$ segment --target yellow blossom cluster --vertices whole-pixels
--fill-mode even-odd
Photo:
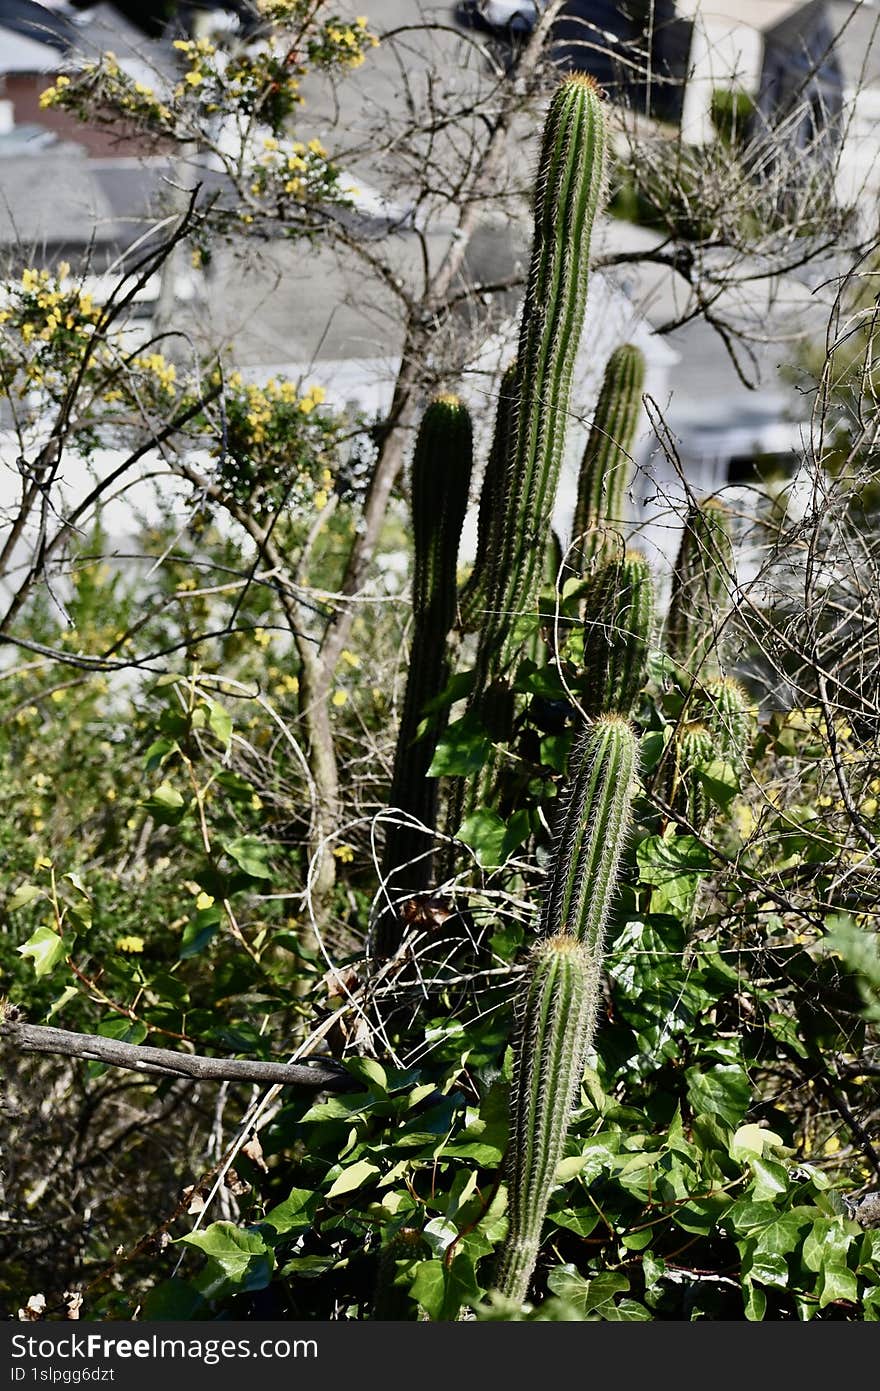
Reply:
[[[328,196],[337,173],[329,161],[328,151],[319,139],[313,138],[307,141],[280,142],[274,135],[263,139],[263,148],[255,163],[250,191],[254,196],[289,197],[302,198],[310,192],[317,196]]]
[[[337,20],[330,20],[326,25],[324,31],[324,39],[328,50],[334,60],[352,68],[358,67],[364,62],[366,50],[379,44],[378,37],[367,30],[368,19],[364,16],[358,16],[353,25]]]
[[[56,107],[98,120],[105,124],[113,124],[119,112],[137,123],[169,128],[173,120],[172,112],[148,84],[132,78],[121,69],[115,54],[108,51],[97,61],[84,64],[74,79],[62,74],[42,92],[39,102],[41,109]]]
[[[138,356],[133,359],[132,366],[150,375],[165,394],[173,397],[176,393],[176,369],[174,364],[168,362],[162,354],[157,352]]]

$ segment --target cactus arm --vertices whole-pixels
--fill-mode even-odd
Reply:
[[[573,365],[585,313],[592,225],[604,188],[606,132],[601,97],[593,80],[577,74],[562,83],[552,98],[545,125],[536,195],[534,243],[521,325],[516,372],[516,425],[501,514],[498,542],[489,567],[487,611],[477,655],[476,695],[511,665],[518,642],[513,619],[533,609],[543,568],[543,552],[555,498],[567,419]]]
[[[674,570],[666,628],[666,643],[669,654],[689,675],[709,675],[717,663],[716,625],[730,605],[729,592],[732,578],[735,573],[729,512],[723,505],[711,499],[689,507]]]
[[[645,356],[635,345],[625,344],[614,351],[608,361],[592,425],[580,466],[573,526],[573,535],[581,569],[585,568],[600,550],[603,528],[617,529],[624,520],[626,492],[631,482],[631,454],[639,419],[645,372]]]
[[[414,558],[413,599],[413,633],[407,681],[388,804],[431,830],[436,822],[437,781],[427,775],[442,728],[439,722],[425,735],[417,737],[426,702],[442,690],[448,678],[447,638],[456,618],[456,557],[467,503],[472,459],[472,428],[469,413],[456,396],[439,396],[428,406],[419,429],[412,465],[412,507]],[[388,826],[383,863],[387,899],[429,887],[432,871],[430,848],[422,830],[403,819]],[[387,911],[379,938],[394,934],[394,915]]]
[[[629,828],[637,771],[637,739],[628,723],[618,716],[608,715],[596,721],[573,751],[568,786],[562,806],[553,865],[544,899],[540,930],[542,935],[573,934],[592,951],[599,952],[615,889],[620,860]]]
[[[586,1053],[592,1039],[598,1004],[598,972],[589,952],[571,936],[560,936],[539,942],[532,953],[523,990],[518,1000],[510,1110],[510,1140],[508,1152],[508,1232],[496,1274],[496,1286],[503,1295],[521,1305],[525,1299],[540,1247],[541,1230],[559,1161],[563,1155],[570,1115],[581,1081]]]
[[[655,602],[652,574],[647,560],[638,552],[628,551],[621,562],[613,559],[603,565],[592,584],[584,620],[583,663],[586,674],[585,710],[592,715],[613,712],[626,716],[630,713],[645,682],[653,630]]]

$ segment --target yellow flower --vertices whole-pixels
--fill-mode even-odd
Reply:
[[[347,844],[341,844],[333,849],[333,854],[341,863],[351,863],[354,858],[354,848]]]
[[[358,656],[347,649],[343,649],[340,654],[341,660],[354,668],[358,668],[360,665],[360,660]]]
[[[318,138],[313,138],[308,143],[308,148],[313,154],[324,157],[328,153]]]
[[[268,647],[272,640],[272,636],[261,627],[257,627],[254,631],[254,640],[259,646]]]
[[[184,80],[193,87],[200,85],[204,80],[203,75],[200,71],[193,69],[186,73]]]
[[[115,944],[118,951],[125,953],[138,954],[144,952],[145,942],[142,937],[131,935],[127,935],[117,939]]]
[[[325,489],[320,489],[315,492],[313,501],[315,509],[319,511],[324,509],[327,505],[328,499],[328,495]]]
[[[347,700],[347,692],[341,689],[338,689],[333,692],[332,699],[332,705],[338,708],[344,705]]]
[[[198,911],[203,911],[213,906],[215,901],[214,897],[201,890],[195,900],[195,906]]]

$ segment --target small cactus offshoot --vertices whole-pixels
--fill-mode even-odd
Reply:
[[[589,589],[584,618],[583,654],[586,688],[583,704],[587,714],[616,713],[629,716],[645,683],[653,630],[655,604],[653,579],[648,561],[637,551],[628,551],[622,560],[610,559],[599,570]]]
[[[707,678],[717,669],[717,632],[730,605],[730,593],[735,575],[730,515],[726,507],[716,500],[710,499],[689,507],[673,574],[671,595],[666,627],[666,645],[670,656],[689,677]]]

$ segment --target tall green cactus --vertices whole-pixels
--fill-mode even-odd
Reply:
[[[502,1295],[520,1305],[525,1299],[540,1247],[541,1232],[557,1166],[563,1155],[570,1115],[581,1082],[586,1054],[592,1039],[598,1005],[598,973],[593,955],[575,938],[564,934],[538,943],[532,953],[523,990],[517,1004],[508,1157],[508,1232],[494,1281]]]
[[[622,560],[610,559],[598,571],[588,597],[583,633],[583,659],[587,688],[583,702],[586,712],[591,715],[614,712],[625,715],[630,713],[645,682],[653,629],[655,600],[651,569],[645,557],[636,551],[627,551]]]
[[[580,467],[573,525],[573,541],[579,569],[586,570],[602,549],[604,529],[618,531],[625,520],[627,491],[632,481],[632,450],[640,413],[645,373],[645,359],[640,349],[630,343],[614,350],[607,364],[593,421]]]
[[[669,654],[688,676],[704,679],[715,670],[717,663],[717,633],[719,625],[730,605],[730,590],[734,575],[734,564],[730,514],[724,505],[713,499],[700,503],[693,503],[688,510],[674,571],[666,628],[666,643]]]
[[[432,829],[436,821],[437,779],[427,776],[441,730],[439,722],[419,739],[418,734],[426,703],[446,686],[448,678],[447,639],[456,617],[456,566],[458,549],[467,503],[472,461],[472,425],[468,411],[455,395],[441,395],[428,405],[420,426],[413,458],[411,487],[414,553],[413,606],[413,633],[406,686],[388,806],[407,815],[388,826],[383,864],[386,898],[376,937],[376,948],[382,955],[394,946],[397,935],[393,899],[401,894],[417,892],[429,886],[432,876],[430,843],[410,818]]]
[[[545,122],[536,193],[534,240],[518,345],[516,380],[516,424],[500,509],[500,527],[489,565],[486,612],[478,647],[474,698],[477,704],[486,686],[509,669],[516,655],[519,641],[515,621],[520,614],[532,614],[543,571],[543,560],[563,452],[573,366],[581,334],[586,304],[592,225],[605,188],[606,125],[600,92],[592,78],[577,74],[566,79],[554,93]]]
[[[480,626],[487,604],[487,589],[491,557],[498,549],[506,477],[514,434],[517,399],[516,384],[517,364],[515,360],[505,369],[499,388],[494,433],[481,488],[477,530],[477,544],[473,568],[459,596],[459,626],[462,632],[473,632]]]
[[[637,743],[630,725],[618,716],[608,716],[596,721],[573,754],[569,788],[563,807],[540,925],[541,938],[533,953],[517,1006],[508,1154],[509,1226],[495,1281],[502,1295],[520,1304],[525,1298],[538,1253],[542,1227],[559,1160],[563,1153],[570,1115],[596,1025],[605,926],[616,889],[622,851],[628,828],[637,769]]]

